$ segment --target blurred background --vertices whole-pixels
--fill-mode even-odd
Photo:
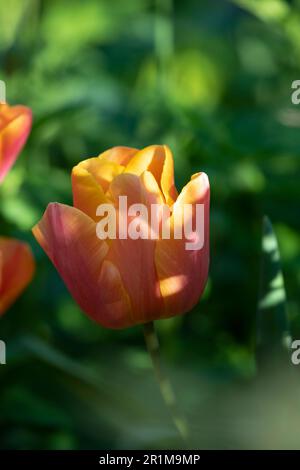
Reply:
[[[20,299],[0,320],[0,338],[7,343],[7,365],[0,367],[0,449],[174,448],[182,445],[160,395],[144,345],[141,327],[118,331],[106,330],[92,323],[75,304],[52,265],[29,232],[51,200],[71,204],[70,172],[74,165],[115,145],[141,147],[151,144],[168,144],[174,153],[177,188],[181,189],[195,172],[204,171],[209,175],[211,186],[211,265],[209,281],[204,296],[192,313],[171,320],[157,322],[163,360],[177,393],[178,402],[187,417],[191,431],[188,446],[195,448],[299,448],[300,394],[300,369],[290,365],[290,358],[270,354],[268,336],[274,326],[278,344],[288,335],[288,325],[294,338],[300,338],[300,210],[300,108],[291,103],[292,81],[300,78],[300,1],[274,0],[152,0],[50,0],[9,0],[0,2],[0,79],[6,81],[8,102],[25,104],[33,109],[34,126],[26,148],[0,189],[0,234],[29,241],[36,256],[37,268],[35,279]],[[265,213],[271,218],[278,240],[285,286],[274,301],[271,270],[281,279],[274,236],[269,225],[265,228],[265,237],[275,243],[275,253],[262,252],[262,220]],[[265,325],[258,335],[265,338],[265,354],[257,355],[257,313],[264,316],[265,302],[259,300],[269,300]]]

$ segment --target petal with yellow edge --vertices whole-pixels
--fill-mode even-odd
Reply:
[[[165,198],[165,200],[168,205],[172,205],[176,200],[178,195],[174,181],[174,165],[172,152],[167,145],[153,145],[145,148],[136,153],[126,166],[125,172],[140,175],[146,170],[151,172],[155,178]]]
[[[121,146],[116,146],[100,154],[99,157],[101,159],[105,159],[116,163],[123,166],[126,166],[133,157],[138,151],[138,149],[129,147]]]
[[[73,168],[72,175],[72,181],[73,201],[74,207],[76,207],[88,215],[96,221],[96,212],[99,205],[109,202],[105,194],[108,189],[111,182],[114,178],[123,172],[124,167],[112,161],[95,157],[83,161]]]

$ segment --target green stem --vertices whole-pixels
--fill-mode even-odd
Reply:
[[[174,424],[183,440],[187,442],[188,434],[188,427],[185,419],[179,409],[171,383],[161,365],[159,343],[153,321],[148,323],[144,324],[144,335],[147,348],[152,361],[153,366],[163,399],[169,410]]]

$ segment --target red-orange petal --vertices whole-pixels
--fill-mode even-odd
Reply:
[[[53,263],[64,281],[70,292],[81,308],[94,320],[109,328],[122,328],[129,325],[130,311],[130,302],[121,280],[120,274],[114,263],[104,261],[108,251],[108,245],[96,237],[96,223],[88,216],[76,208],[60,204],[54,203],[49,205],[42,219],[33,229],[33,234]]]
[[[27,244],[14,239],[0,237],[0,315],[2,315],[12,304],[30,282],[33,276],[35,268],[34,258],[28,245]]]
[[[10,106],[4,103],[0,103],[0,182],[3,180],[9,170],[16,161],[17,157],[24,145],[30,132],[32,123],[32,114],[30,109],[24,106]]]
[[[174,239],[174,216],[171,217],[171,239],[160,239],[157,244],[155,260],[160,287],[166,310],[166,315],[170,317],[179,314],[189,311],[198,301],[204,289],[207,280],[209,264],[209,207],[210,191],[208,178],[203,172],[193,176],[191,180],[183,189],[176,202],[174,207],[183,207],[184,204],[190,204],[194,208],[196,204],[204,204],[204,245],[202,249],[191,251],[187,250],[185,236],[181,239]]]

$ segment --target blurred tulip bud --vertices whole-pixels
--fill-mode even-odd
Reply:
[[[0,102],[0,183],[2,182],[8,172],[15,162],[27,139],[31,129],[32,121],[32,114],[30,109],[24,106],[10,106],[7,104]]]
[[[33,256],[29,247],[27,244],[14,239],[0,237],[0,316],[6,311],[22,292],[32,279],[34,273],[35,267]]]

